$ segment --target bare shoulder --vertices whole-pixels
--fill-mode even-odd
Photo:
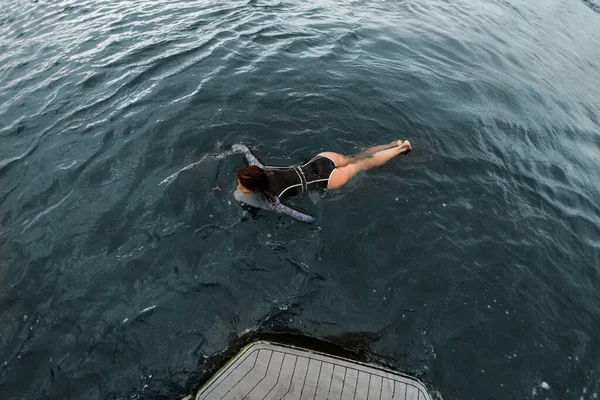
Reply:
[[[329,158],[335,163],[336,167],[342,167],[348,165],[349,161],[348,157],[345,156],[338,153],[332,152],[322,152],[317,155],[322,156]]]

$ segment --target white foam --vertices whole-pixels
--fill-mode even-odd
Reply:
[[[161,181],[158,186],[165,184],[169,185],[181,172],[191,169],[198,165],[208,157],[211,157],[215,159],[221,159],[233,153],[231,151],[227,151],[220,154],[214,155],[208,154],[204,155],[201,159],[182,168]]]
[[[23,232],[24,232],[32,225],[38,220],[45,215],[46,215],[56,208],[60,206],[73,192],[73,190],[71,190],[68,194],[57,203],[49,207],[35,216],[33,220],[31,221],[28,220],[23,223],[24,227]]]
[[[152,306],[146,308],[141,311],[140,314],[142,314],[150,311],[156,308],[156,305],[152,305]]]
[[[308,195],[312,203],[316,205],[320,200],[320,196],[318,192],[312,191],[311,193],[310,191]]]
[[[159,183],[159,186],[165,184],[165,183],[168,185],[178,176],[180,172],[191,169],[200,164],[200,163],[206,158],[204,157],[198,161],[191,164],[182,168],[176,172],[164,179]]]
[[[545,382],[541,382],[540,386],[542,389],[549,390],[550,388],[550,387],[548,383],[544,381]]]
[[[60,165],[56,167],[56,169],[63,170],[65,170],[69,169],[76,164],[77,164],[77,161],[73,161],[68,165],[65,164],[67,163],[60,164]]]
[[[236,189],[234,193],[234,197],[236,200],[257,208],[261,208],[267,210],[271,210],[270,203],[265,199],[263,195],[257,194],[246,194],[237,189]]]

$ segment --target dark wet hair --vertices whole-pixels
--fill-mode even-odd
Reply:
[[[237,177],[242,186],[248,189],[253,191],[262,193],[268,197],[269,199],[274,200],[274,196],[269,192],[269,182],[267,173],[262,169],[257,166],[248,166],[250,167],[241,168],[238,172]]]

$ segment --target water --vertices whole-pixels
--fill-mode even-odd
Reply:
[[[364,349],[373,360],[416,375],[443,399],[594,399],[600,392],[600,65],[600,3],[596,0],[323,1],[306,3],[287,1],[1,1],[0,31],[0,399],[92,399],[177,398],[198,386],[215,363],[213,358],[246,338],[268,333],[292,332]],[[357,178],[341,191],[299,200],[319,221],[309,226],[269,213],[247,214],[232,198],[241,157],[225,152],[230,143],[247,143],[265,162],[297,163],[323,149],[351,154],[369,146],[409,138],[414,152]]]

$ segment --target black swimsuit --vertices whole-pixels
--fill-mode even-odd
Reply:
[[[309,161],[299,166],[278,167],[274,166],[264,166],[264,170],[269,174],[269,191],[273,194],[281,199],[303,193],[310,190],[327,188],[331,174],[335,170],[336,166],[334,161],[327,157],[322,155],[317,155]]]

